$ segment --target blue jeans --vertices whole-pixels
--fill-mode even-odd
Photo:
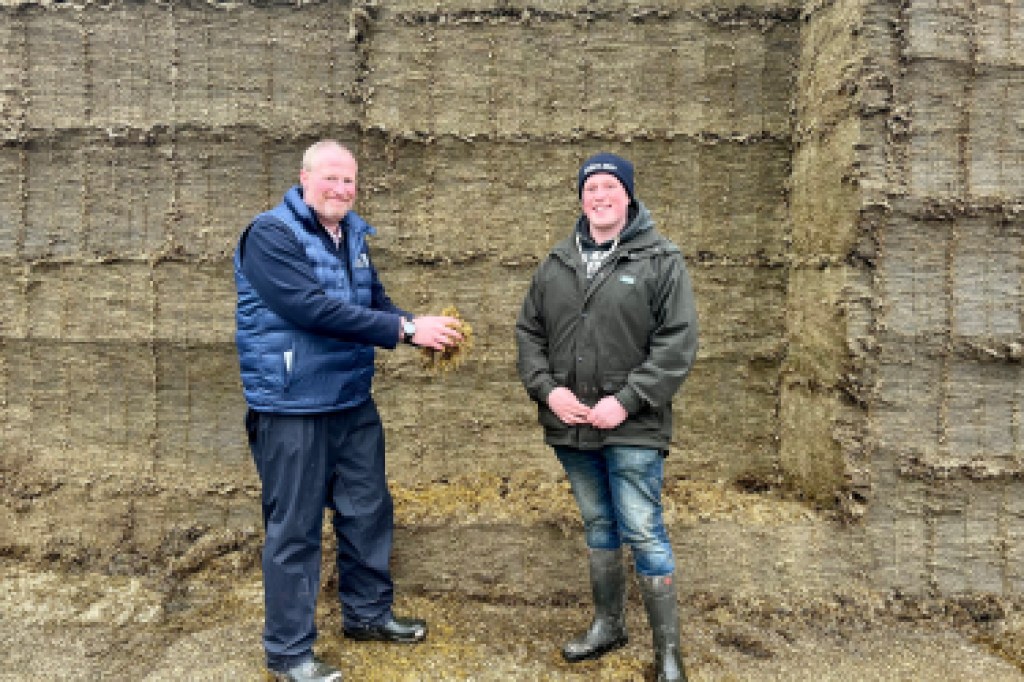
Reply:
[[[669,575],[674,571],[674,556],[662,518],[661,491],[663,479],[663,457],[660,450],[651,448],[614,445],[597,450],[580,450],[564,447],[555,447],[555,452],[566,472],[583,520],[587,544],[591,549],[617,550],[624,542],[631,547],[637,573],[648,577]]]

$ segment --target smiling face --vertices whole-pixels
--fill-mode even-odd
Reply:
[[[626,224],[628,208],[630,201],[627,191],[618,179],[610,173],[597,173],[588,177],[583,186],[581,194],[582,210],[589,222],[593,239],[599,242],[605,241],[618,235]]]
[[[304,161],[304,166],[300,172],[300,182],[303,192],[303,199],[313,210],[323,225],[333,227],[338,225],[355,203],[357,184],[357,164],[353,156],[349,151],[338,145],[327,145],[313,150]]]

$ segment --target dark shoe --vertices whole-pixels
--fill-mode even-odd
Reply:
[[[565,645],[562,651],[563,658],[570,663],[597,658],[628,643],[624,617],[626,578],[621,549],[612,550],[588,549],[591,587],[595,611],[594,617],[588,630]]]
[[[393,617],[381,625],[363,626],[345,626],[343,630],[346,638],[362,641],[381,641],[399,643],[417,643],[423,641],[427,634],[427,624],[424,620],[412,618],[397,618]]]
[[[680,651],[680,631],[676,590],[673,575],[653,577],[638,576],[644,603],[646,608],[651,629],[655,659],[656,682],[686,682],[687,678]]]
[[[284,671],[269,670],[275,680],[283,682],[342,682],[342,674],[339,670],[315,658],[310,658]]]

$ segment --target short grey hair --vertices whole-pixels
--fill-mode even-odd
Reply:
[[[319,140],[308,147],[304,153],[302,159],[302,169],[306,171],[312,170],[317,156],[323,151],[330,149],[338,149],[348,154],[354,158],[354,154],[346,147],[334,139],[327,138]]]

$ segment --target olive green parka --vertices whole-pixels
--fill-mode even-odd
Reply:
[[[548,445],[594,450],[607,445],[632,445],[667,450],[672,434],[672,400],[694,363],[698,345],[698,324],[691,283],[680,248],[655,230],[649,211],[637,200],[635,213],[620,235],[622,240],[591,280],[587,280],[575,233],[555,246],[535,272],[516,323],[519,375],[529,396],[538,404],[539,417]],[[626,420],[615,429],[601,430],[588,425],[570,426],[562,422],[547,405],[548,394],[560,385],[569,388],[582,403],[592,407],[604,396],[614,396],[629,414]],[[588,230],[585,216],[580,216],[575,230]]]

